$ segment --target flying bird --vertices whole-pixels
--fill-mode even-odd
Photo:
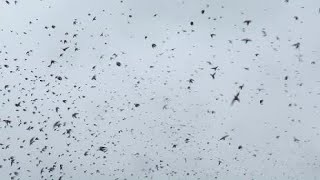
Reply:
[[[252,21],[250,20],[246,20],[242,23],[244,23],[248,26]]]
[[[240,102],[239,96],[240,92],[238,92],[234,97],[231,103],[232,106],[236,101]]]
[[[248,38],[245,38],[241,40],[244,41],[247,45],[247,43],[252,41],[252,40]]]
[[[77,118],[77,115],[80,113],[73,113],[72,116],[73,118]]]
[[[8,125],[12,122],[9,120],[2,120],[7,124],[5,125]]]
[[[224,140],[226,140],[227,137],[229,137],[229,135],[226,135],[222,137],[219,139],[219,141]]]
[[[300,47],[300,43],[298,42],[292,45],[293,46],[297,49]]]
[[[212,74],[210,74],[213,79],[215,79],[216,72]]]
[[[106,148],[108,147],[100,146],[98,150],[103,152],[107,152],[108,149]]]

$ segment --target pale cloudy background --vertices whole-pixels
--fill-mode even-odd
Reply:
[[[320,117],[319,113],[320,95],[320,40],[320,0],[297,1],[259,0],[178,0],[122,0],[31,0],[25,1],[1,0],[0,9],[0,179],[38,180],[43,179],[64,180],[153,179],[186,179],[257,180],[284,179],[313,180],[320,179]],[[239,92],[239,101],[231,105],[233,98]],[[247,38],[252,41],[246,43],[242,40]],[[251,21],[247,26],[246,19]],[[297,49],[293,44],[300,45]]]

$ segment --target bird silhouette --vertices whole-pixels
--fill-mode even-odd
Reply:
[[[248,38],[245,38],[241,40],[244,41],[247,45],[247,43],[252,41],[252,40]]]
[[[226,140],[227,137],[229,137],[229,135],[226,135],[222,137],[218,140],[222,141],[220,140]]]
[[[240,93],[239,91],[234,97],[231,103],[232,106],[236,101],[240,102],[240,101],[239,97]]]
[[[246,20],[242,23],[244,23],[248,26],[252,21],[250,20]]]
[[[292,45],[293,46],[297,49],[300,47],[300,43],[298,42]]]
[[[214,80],[215,78],[216,73],[211,74],[210,75]]]

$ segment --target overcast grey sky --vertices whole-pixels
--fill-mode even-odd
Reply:
[[[31,180],[43,179],[64,180],[154,179],[159,180],[195,179],[246,180],[316,180],[320,179],[320,117],[319,113],[320,95],[320,23],[320,0],[298,0],[245,0],[241,1],[231,0],[92,0],[27,0],[1,0],[0,5],[0,174],[0,179]]]

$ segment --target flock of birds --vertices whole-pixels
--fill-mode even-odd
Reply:
[[[249,0],[239,2],[231,1],[193,1],[189,0],[173,1],[127,1],[123,0],[105,1],[68,1],[40,0],[24,1],[2,0],[0,4],[0,94],[0,179],[23,180],[45,180],[168,179],[244,179],[248,180],[267,179],[320,179],[319,112],[320,95],[319,44],[316,37],[320,30],[316,22],[320,20],[320,4],[314,0],[303,2],[291,0],[265,2]]]

